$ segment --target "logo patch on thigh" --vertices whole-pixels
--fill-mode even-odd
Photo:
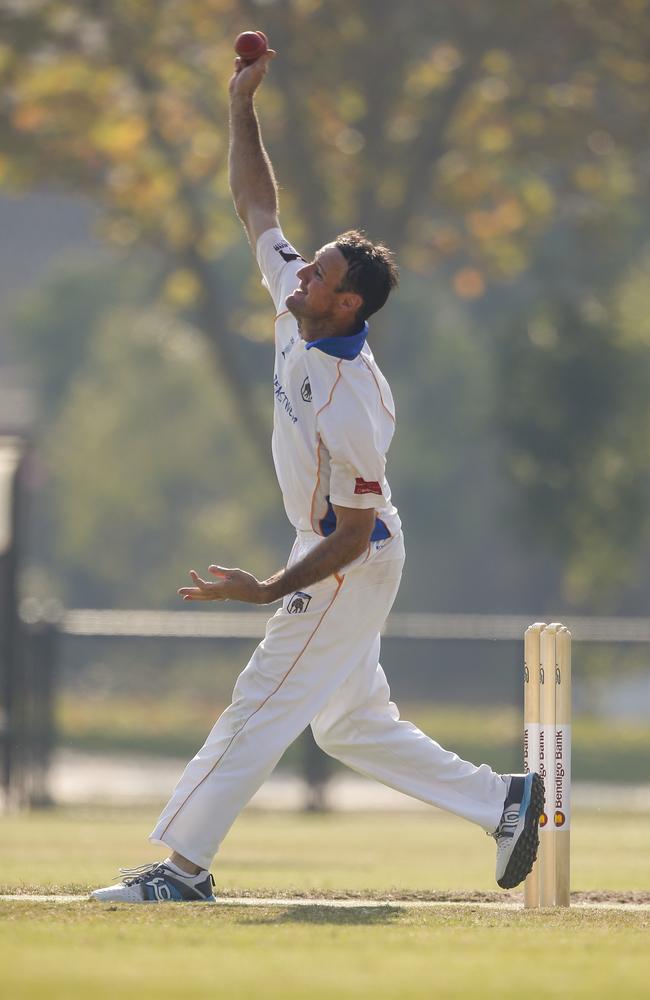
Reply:
[[[300,591],[297,591],[292,595],[287,604],[286,610],[288,614],[296,614],[303,613],[306,611],[311,600],[311,595]]]

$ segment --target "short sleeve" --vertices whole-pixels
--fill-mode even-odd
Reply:
[[[327,407],[318,418],[318,432],[329,454],[330,464],[329,496],[332,504],[356,509],[383,508],[389,498],[385,474],[386,459],[380,431],[374,420],[374,414],[362,405],[360,399],[345,399],[345,406]]]
[[[256,252],[257,261],[263,277],[263,284],[270,293],[277,310],[281,311],[284,307],[284,300],[298,286],[297,273],[305,263],[304,259],[293,246],[288,242],[279,228],[272,228],[264,232],[257,241]]]

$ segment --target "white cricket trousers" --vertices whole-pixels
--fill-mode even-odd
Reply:
[[[465,818],[492,832],[501,818],[506,789],[505,781],[487,765],[476,766],[444,749],[409,722],[401,721],[379,661],[380,632],[398,591],[404,559],[402,534],[385,543],[372,543],[369,557],[356,560],[343,573],[309,587],[307,595],[289,595],[268,623],[265,636],[235,684],[232,703],[220,716],[202,748],[187,766],[149,839],[170,848],[207,869],[234,820],[272,771],[289,744],[311,723],[315,740],[323,750],[355,770],[400,791]],[[310,532],[299,532],[288,564],[298,561],[322,538]]]

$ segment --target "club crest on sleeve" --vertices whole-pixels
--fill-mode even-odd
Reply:
[[[382,490],[378,481],[367,481],[360,477],[355,477],[355,485],[354,494],[359,495],[372,493],[382,496]]]
[[[285,359],[291,350],[296,339],[292,336],[289,341],[289,342],[285,348],[281,350],[282,357]]]
[[[304,380],[301,387],[301,396],[304,401],[310,403],[312,400],[312,393],[308,375]]]
[[[282,257],[284,261],[288,263],[297,260],[304,260],[300,254],[296,252],[294,248],[286,241],[284,241],[274,245],[273,249]]]
[[[297,591],[292,595],[287,604],[286,610],[288,614],[296,614],[303,613],[306,611],[311,600],[311,595],[300,591]]]

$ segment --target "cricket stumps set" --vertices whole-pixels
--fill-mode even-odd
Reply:
[[[526,908],[570,906],[570,807],[571,765],[571,633],[563,624],[534,623],[526,631],[524,641],[524,771],[539,773],[543,779],[545,792],[545,810],[540,819],[540,842],[537,861],[525,883],[524,898]]]

